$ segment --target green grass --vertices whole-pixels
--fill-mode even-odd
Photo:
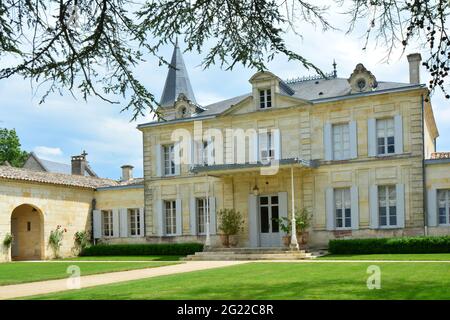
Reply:
[[[450,253],[437,253],[433,254],[344,254],[330,254],[316,259],[323,260],[397,260],[406,261],[410,260],[425,261],[450,261]]]
[[[17,284],[21,283],[65,278],[70,275],[66,272],[67,268],[72,265],[76,265],[80,267],[81,275],[87,275],[111,272],[131,270],[136,269],[149,268],[175,264],[176,262],[106,262],[84,262],[79,264],[68,262],[14,262],[10,263],[0,263],[0,285]]]
[[[188,299],[373,299],[450,299],[450,266],[446,263],[378,263],[381,270],[381,290],[368,290],[366,283],[369,276],[366,269],[373,263],[252,263],[229,267],[139,280],[33,297],[33,299],[173,299],[181,300]]]
[[[153,255],[149,256],[86,256],[67,258],[62,260],[77,261],[178,261],[185,256],[173,255]]]

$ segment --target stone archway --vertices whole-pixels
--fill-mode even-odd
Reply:
[[[11,256],[12,260],[40,260],[44,258],[44,232],[43,228],[44,222],[42,211],[32,205],[26,204],[22,204],[14,209],[11,216],[11,234],[13,235],[14,239],[11,249]]]

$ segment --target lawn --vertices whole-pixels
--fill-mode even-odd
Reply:
[[[173,255],[153,255],[149,256],[87,256],[67,258],[62,260],[77,261],[178,261],[185,256]]]
[[[450,265],[446,263],[379,263],[381,270],[381,289],[368,290],[366,283],[369,276],[367,269],[373,263],[331,263],[325,262],[299,263],[266,262],[262,263],[252,263],[229,267],[139,280],[33,297],[35,299],[181,299],[368,299],[450,299]]]
[[[323,260],[391,260],[406,261],[410,260],[423,261],[450,261],[450,253],[437,253],[433,254],[380,254],[346,255],[332,254],[320,257],[316,259]]]
[[[66,271],[69,266],[76,265],[80,267],[81,275],[87,275],[103,273],[156,267],[174,264],[177,262],[150,262],[84,262],[79,264],[68,262],[22,262],[0,263],[0,285],[16,284],[21,283],[64,278],[68,277],[69,275]]]

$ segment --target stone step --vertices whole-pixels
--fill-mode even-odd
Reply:
[[[311,259],[316,258],[310,253],[300,252],[296,252],[288,251],[290,252],[266,253],[245,253],[223,252],[217,251],[215,252],[197,252],[196,254],[187,256],[184,260],[194,261],[198,261],[205,260],[203,261],[232,260],[292,260]]]

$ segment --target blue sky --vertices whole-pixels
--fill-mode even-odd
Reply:
[[[39,105],[40,95],[36,95],[30,81],[17,78],[0,81],[0,127],[15,128],[21,140],[23,148],[28,151],[34,151],[44,159],[70,163],[70,157],[86,149],[91,166],[101,177],[120,178],[120,165],[127,164],[135,165],[135,176],[142,176],[142,141],[141,134],[136,128],[137,124],[150,121],[151,117],[141,118],[136,122],[129,122],[132,114],[128,112],[120,113],[121,106],[106,103],[93,97],[86,102],[79,95],[76,100],[72,96],[55,94],[49,96],[44,104]],[[349,77],[357,63],[361,62],[372,72],[379,81],[409,82],[407,54],[414,52],[421,52],[420,48],[412,46],[403,56],[401,49],[395,50],[388,64],[382,61],[385,56],[385,48],[372,45],[366,50],[361,50],[364,45],[363,32],[359,32],[349,35],[342,31],[324,31],[308,26],[299,26],[303,35],[302,39],[290,32],[286,37],[289,48],[303,55],[326,72],[332,71],[333,58],[337,63],[338,77]],[[248,80],[256,71],[239,67],[231,71],[225,71],[216,66],[204,71],[200,65],[204,54],[185,53],[184,58],[198,104],[204,105],[251,91]],[[450,151],[450,104],[439,91],[431,98],[440,135],[437,146],[439,151]],[[136,71],[143,83],[159,98],[163,88],[167,70],[167,66],[158,66],[156,59],[148,58]],[[282,79],[311,75],[312,71],[305,70],[298,62],[289,61],[283,56],[278,56],[275,60],[268,64],[268,68]],[[172,46],[167,46],[160,51],[168,60],[171,56]],[[343,25],[346,18],[339,16],[333,19],[336,25]],[[429,75],[422,68],[421,72],[422,82],[427,82]],[[427,53],[422,51],[423,57]]]

